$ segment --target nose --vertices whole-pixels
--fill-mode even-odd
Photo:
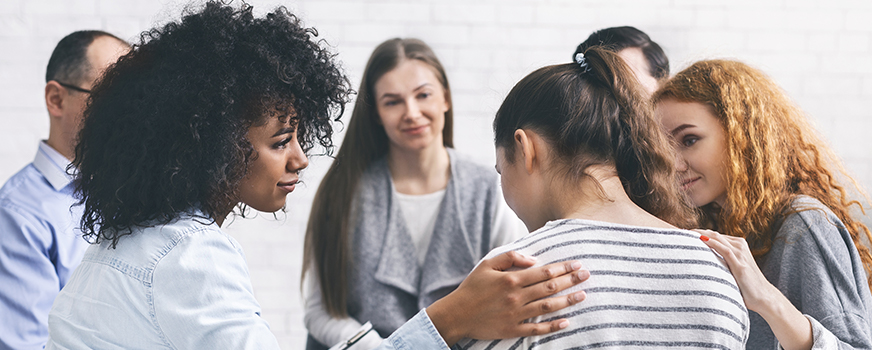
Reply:
[[[301,171],[306,168],[309,164],[308,158],[297,139],[290,143],[291,147],[287,155],[287,159],[286,168],[288,172],[296,173]]]
[[[405,117],[413,120],[417,118],[422,116],[421,108],[417,100],[411,97],[406,103],[407,108]]]
[[[675,157],[675,165],[676,171],[680,172],[684,172],[687,171],[688,167],[686,160],[679,154],[678,153]]]

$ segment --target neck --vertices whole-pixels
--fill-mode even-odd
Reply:
[[[391,145],[388,156],[388,165],[395,188],[400,193],[415,195],[433,193],[446,187],[450,176],[450,160],[446,149],[441,143],[419,150],[407,150]]]
[[[49,137],[46,141],[46,145],[47,144],[58,152],[66,158],[71,161],[73,160],[75,151],[74,150],[72,138],[71,136],[67,135],[60,131],[54,129],[50,129]]]
[[[674,227],[644,210],[631,200],[627,194],[620,179],[615,173],[614,167],[594,165],[586,171],[591,176],[584,179],[578,184],[574,186],[568,181],[552,181],[549,190],[553,203],[550,209],[550,220],[569,218],[593,220],[627,225],[670,228]]]

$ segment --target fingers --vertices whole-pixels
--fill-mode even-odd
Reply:
[[[514,251],[510,251],[499,255],[493,258],[482,261],[481,265],[489,266],[492,269],[500,271],[505,271],[511,268],[511,267],[526,268],[533,266],[536,261],[535,257],[530,257]]]
[[[518,325],[518,327],[514,330],[515,334],[509,337],[520,337],[541,335],[557,331],[565,328],[569,326],[569,321],[565,319],[561,319],[553,321],[538,323],[523,323]]]
[[[585,291],[581,291],[560,296],[536,300],[529,303],[521,308],[521,317],[527,319],[537,317],[552,312],[556,311],[583,301],[586,297]]]
[[[581,270],[582,266],[581,261],[567,261],[565,262],[553,263],[548,265],[519,271],[516,273],[517,283],[521,286],[530,286],[542,282],[554,279]],[[580,275],[575,277],[580,280],[577,282],[579,283],[587,278]]]

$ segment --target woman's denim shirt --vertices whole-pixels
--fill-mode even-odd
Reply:
[[[169,224],[134,229],[132,234],[122,237],[114,249],[108,240],[89,247],[80,265],[56,299],[49,315],[49,340],[46,349],[108,349],[112,348],[173,349],[277,349],[278,345],[267,324],[260,316],[261,309],[254,297],[244,254],[238,243],[202,214],[185,215]]]
[[[260,317],[261,309],[254,296],[243,251],[237,242],[201,213],[195,211],[168,224],[134,229],[132,234],[122,237],[114,249],[108,240],[89,247],[81,263],[56,299],[49,315],[49,339],[47,349],[279,349],[278,344],[267,323]],[[387,339],[378,349],[448,349],[425,312],[421,310],[416,316]]]

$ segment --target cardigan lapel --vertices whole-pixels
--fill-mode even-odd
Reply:
[[[450,290],[441,292],[431,296],[430,294],[444,288],[457,286],[475,266],[479,259],[474,248],[478,245],[470,241],[471,238],[464,222],[464,215],[462,203],[463,197],[460,184],[465,180],[462,171],[456,164],[456,156],[452,149],[448,149],[450,160],[450,176],[446,190],[445,196],[440,207],[433,233],[421,272],[419,300],[419,307],[423,308],[447,294]]]
[[[381,233],[384,237],[383,244],[378,265],[374,277],[377,281],[400,289],[410,294],[417,296],[421,277],[421,271],[416,256],[416,249],[410,235],[394,193],[393,184],[390,178],[390,173],[387,167],[387,162],[381,162],[379,166],[379,172],[378,176],[381,180],[377,190],[384,191],[377,196],[387,200],[387,217],[382,221],[384,225]]]

